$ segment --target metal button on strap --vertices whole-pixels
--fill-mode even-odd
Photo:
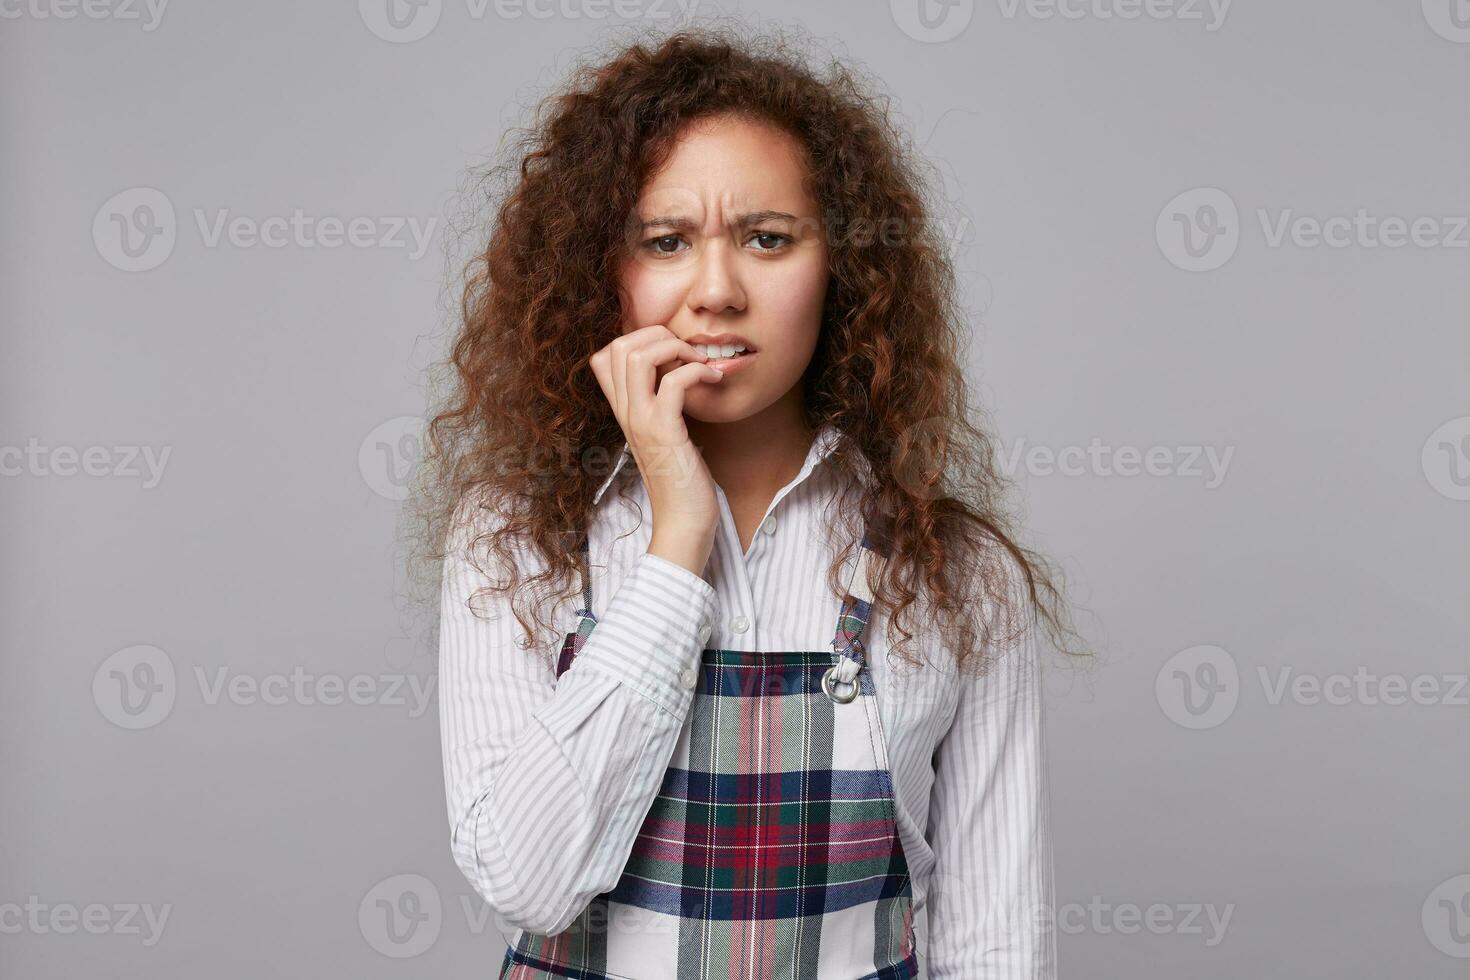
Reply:
[[[731,630],[736,633],[744,633],[749,627],[749,621],[745,616],[741,615],[732,619],[729,625]]]
[[[856,678],[845,682],[838,677],[838,665],[833,665],[824,672],[821,682],[823,690],[832,701],[844,704],[849,703],[857,697],[859,692],[859,685]],[[835,684],[844,684],[844,691],[840,694],[834,690]]]
[[[697,672],[692,668],[686,668],[679,674],[679,680],[682,687],[689,690],[693,690],[697,684]]]

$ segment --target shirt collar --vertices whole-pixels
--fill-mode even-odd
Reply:
[[[792,483],[798,483],[811,473],[814,468],[828,457],[842,435],[840,431],[830,423],[823,423],[819,426],[800,472]],[[592,503],[596,506],[608,488],[615,480],[626,465],[637,471],[637,464],[625,440],[611,471],[594,495]]]

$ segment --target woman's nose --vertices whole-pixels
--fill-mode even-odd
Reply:
[[[696,258],[688,300],[691,309],[719,312],[729,309],[743,309],[745,299],[738,266],[738,260],[728,242],[715,242],[704,248]]]

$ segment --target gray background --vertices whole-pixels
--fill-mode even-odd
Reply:
[[[1026,495],[1031,541],[1065,563],[1100,661],[1091,675],[1053,671],[1047,691],[1062,976],[1083,978],[1464,977],[1470,965],[1470,871],[1465,556],[1470,553],[1470,232],[1469,130],[1470,28],[1457,29],[1448,0],[1235,1],[1221,22],[1204,3],[1158,1],[1130,20],[1128,0],[1075,0],[1075,19],[1005,0],[930,6],[926,28],[913,0],[893,3],[747,3],[724,11],[804,27],[884,80],[904,123],[941,175],[974,334],[971,373]],[[443,353],[447,273],[464,247],[451,229],[466,175],[584,46],[614,27],[675,24],[673,0],[630,0],[625,18],[588,0],[514,18],[447,0],[424,38],[391,40],[381,1],[323,3],[176,1],[149,30],[147,9],[29,1],[0,20],[3,319],[3,625],[0,973],[7,977],[489,976],[500,963],[503,929],[451,863],[432,685],[432,625],[406,601],[394,545],[401,489],[425,406],[423,369]],[[195,218],[289,216],[368,221],[360,245],[211,243]],[[1280,218],[1352,216],[1432,220],[1403,248],[1355,231],[1340,248],[1272,237]],[[1061,473],[1027,450],[1078,451],[1095,440],[1110,453],[1156,451],[1152,474],[1121,475],[1104,455]],[[156,194],[168,199],[175,229],[129,259],[116,220],[167,228]],[[379,242],[397,218],[437,223],[425,254]],[[1331,704],[1303,686],[1275,695],[1283,670],[1344,695]],[[1192,446],[1231,454],[1222,474],[1190,463]],[[133,455],[169,452],[156,479]],[[151,935],[142,909],[169,916]]]

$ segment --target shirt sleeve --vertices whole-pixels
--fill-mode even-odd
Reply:
[[[596,896],[615,887],[662,780],[694,696],[678,677],[697,666],[717,606],[713,587],[683,566],[646,553],[638,558],[569,669],[557,680],[552,662],[521,645],[525,636],[503,593],[477,596],[473,612],[465,600],[487,580],[456,545],[446,549],[441,594],[439,689],[440,723],[452,855],[458,867],[486,902],[514,926],[549,936],[565,930]]]
[[[1040,673],[1034,620],[1021,637],[999,652],[985,651],[996,659],[984,675],[959,677],[960,690],[953,724],[936,749],[934,786],[931,794],[928,835],[937,860],[927,895],[929,950],[926,975],[930,980],[1055,980],[1054,886]]]

